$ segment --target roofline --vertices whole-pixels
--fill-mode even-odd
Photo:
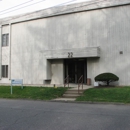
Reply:
[[[67,5],[60,7],[55,7],[51,8],[38,11],[33,12],[31,13],[27,13],[22,15],[18,15],[16,18],[9,20],[1,22],[3,24],[0,24],[1,26],[5,26],[10,24],[14,24],[23,22],[27,22],[28,21],[41,19],[46,18],[53,17],[57,16],[70,14],[80,12],[82,12],[96,10],[107,8],[117,7],[122,6],[130,5],[130,1],[128,0],[124,0],[119,3],[116,3],[116,2],[120,0],[113,0],[116,1],[115,3],[112,3],[110,1],[112,0],[108,1],[111,3],[109,3],[109,6],[108,3],[103,4],[102,2],[101,4],[103,5],[99,5],[101,3],[97,4],[91,5],[86,5],[90,3],[88,2],[86,2],[78,3],[66,6]],[[27,16],[32,15],[36,13],[37,14],[41,12],[46,13],[51,12],[52,12],[52,13],[45,15],[46,14],[41,14],[44,16],[39,15],[41,16],[34,16],[33,18],[33,16],[30,18],[26,18]],[[63,8],[66,7],[64,12],[64,9],[62,12],[62,9],[60,13],[59,9],[58,12],[56,12],[54,11],[61,8]],[[72,7],[76,5],[77,5],[77,7]],[[11,18],[10,16],[9,18]],[[82,8],[83,7],[85,8]],[[20,19],[21,18],[23,19]]]

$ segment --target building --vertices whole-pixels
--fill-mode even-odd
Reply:
[[[0,84],[6,83],[6,84],[10,83],[10,79],[23,79],[24,84],[33,85],[37,84],[42,85],[51,85],[55,84],[59,85],[63,85],[64,79],[68,74],[70,77],[70,83],[76,83],[80,76],[83,75],[84,79],[84,83],[86,84],[87,78],[91,78],[91,83],[94,84],[94,77],[101,73],[107,72],[111,72],[115,74],[119,77],[119,81],[114,84],[119,85],[130,85],[130,62],[129,58],[130,54],[130,0],[109,0],[101,2],[97,1],[79,3],[75,4],[58,7],[54,7],[49,9],[37,11],[35,12],[8,18],[2,19],[0,21],[0,34],[1,32],[0,41],[0,56]]]

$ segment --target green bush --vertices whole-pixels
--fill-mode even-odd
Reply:
[[[100,74],[95,77],[95,81],[100,81],[106,83],[109,87],[110,82],[118,81],[119,80],[119,76],[118,78],[115,74],[111,73],[104,73]]]

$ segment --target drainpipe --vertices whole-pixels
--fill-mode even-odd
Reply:
[[[1,73],[2,60],[2,26],[0,24],[0,81],[1,79],[2,75],[1,77],[2,71]]]
[[[9,73],[9,80],[11,80],[11,22],[9,25],[9,69],[8,67]]]

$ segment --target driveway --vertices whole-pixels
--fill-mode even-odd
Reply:
[[[130,128],[130,106],[128,105],[116,105],[96,104],[68,103],[52,102],[38,101],[18,100],[14,100],[0,99],[0,130],[129,130]]]

